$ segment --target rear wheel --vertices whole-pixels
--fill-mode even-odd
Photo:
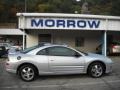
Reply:
[[[27,64],[29,65],[24,65],[20,67],[19,71],[19,75],[22,80],[30,82],[28,81],[31,81],[35,79],[37,75],[37,71],[35,67],[31,65]]]
[[[96,62],[97,63],[93,63],[89,66],[88,70],[88,74],[92,77],[96,78],[101,77],[104,73],[105,68],[104,67],[102,63]]]

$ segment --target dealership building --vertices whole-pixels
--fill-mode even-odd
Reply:
[[[111,42],[115,40],[116,41],[120,41],[120,17],[112,16],[94,15],[75,14],[70,14],[52,13],[17,13],[18,19],[18,30],[19,28],[22,32],[23,30],[23,48],[28,47],[39,44],[41,42],[47,42],[59,44],[66,44],[70,46],[74,47],[82,51],[89,52],[95,52],[97,45],[98,47],[101,43],[102,45],[102,52],[105,56],[106,54],[107,42]]]

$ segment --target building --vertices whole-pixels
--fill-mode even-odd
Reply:
[[[0,44],[3,43],[11,43],[13,45],[22,45],[22,41],[23,33],[20,29],[17,29],[16,25],[18,24],[15,23],[0,23]]]
[[[106,43],[112,40],[116,40],[120,41],[120,17],[112,16],[93,15],[74,14],[70,14],[52,13],[17,13],[18,19],[19,17],[18,27],[24,32],[23,37],[23,47],[29,47],[37,44],[41,42],[48,42],[62,44],[67,44],[71,46],[81,50],[82,51],[91,52],[95,52],[96,47],[100,44],[103,43],[103,54],[106,55]],[[26,41],[26,45],[25,43]]]

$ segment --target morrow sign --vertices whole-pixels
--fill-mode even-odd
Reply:
[[[60,28],[58,27],[67,28],[72,28],[70,27],[75,28],[85,28],[87,27],[92,28],[99,28],[100,22],[100,20],[69,20],[55,19],[57,20],[53,19],[31,19],[31,27],[55,27]]]
[[[71,18],[26,18],[25,21],[27,23],[23,24],[25,25],[25,29],[57,29],[61,30],[63,29],[70,30],[104,30],[104,29],[106,26],[105,21],[98,19],[87,19]]]

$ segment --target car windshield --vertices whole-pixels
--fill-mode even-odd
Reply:
[[[88,54],[88,53],[81,51],[78,49],[77,50],[87,56]]]
[[[39,47],[38,46],[38,45],[34,46],[33,46],[25,49],[20,52],[23,53],[28,53],[28,52],[33,50]]]

